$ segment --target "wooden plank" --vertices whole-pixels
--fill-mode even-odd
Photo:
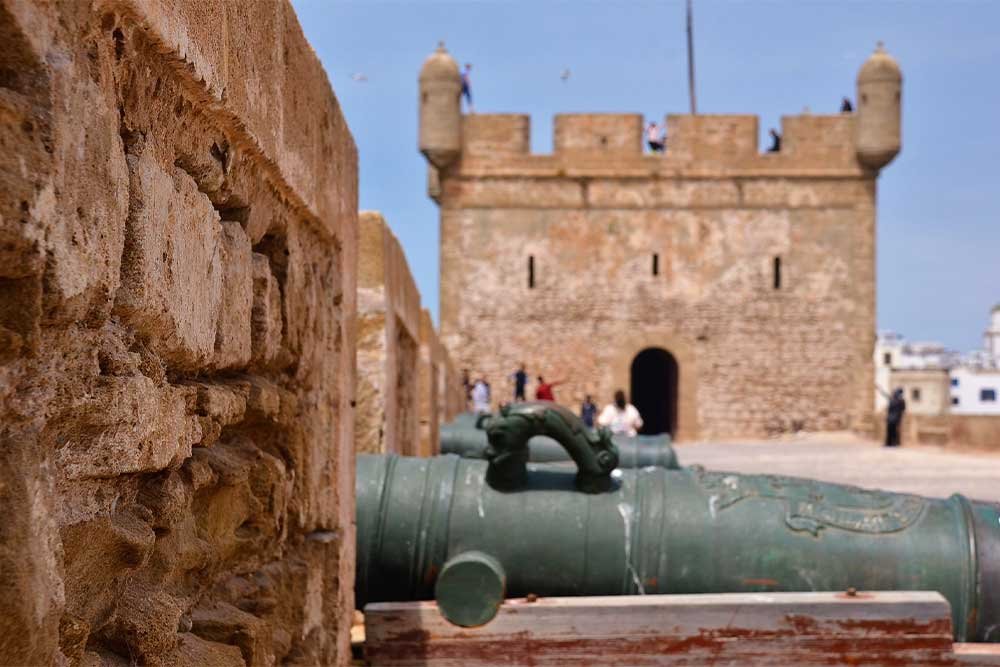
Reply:
[[[508,600],[490,623],[476,629],[451,626],[438,612],[433,602],[381,603],[366,606],[366,660],[377,666],[472,667],[490,665],[609,665],[639,667],[654,665],[955,665],[949,605],[941,595],[930,592],[863,592],[852,596],[842,593],[793,593],[556,598]]]
[[[954,648],[954,652],[957,658],[956,663],[963,667],[992,667],[1000,666],[1000,645],[996,644],[955,643]]]

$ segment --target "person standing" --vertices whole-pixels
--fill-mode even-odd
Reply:
[[[462,382],[466,404],[466,408],[467,410],[472,398],[472,394],[473,384],[471,380],[469,370],[464,368],[462,371]]]
[[[781,135],[773,127],[768,131],[772,141],[772,145],[768,148],[768,152],[777,153],[775,152],[780,152],[782,139]]]
[[[461,75],[461,96],[465,98],[468,110],[470,113],[474,113],[474,109],[471,91],[471,71],[472,65],[469,63],[465,63],[465,68]]]
[[[547,384],[542,376],[537,376],[538,386],[536,389],[536,400],[555,401],[553,388],[556,386],[563,383],[565,381],[559,381],[548,383]]]
[[[642,427],[643,421],[637,409],[631,404],[627,402],[623,390],[617,390],[614,395],[614,401],[605,407],[598,418],[598,424],[610,429],[612,433],[634,437]]]
[[[886,436],[885,447],[897,447],[901,445],[900,432],[900,427],[902,419],[906,409],[906,402],[903,396],[903,388],[896,388],[889,400],[886,415]]]
[[[527,376],[524,363],[521,363],[517,371],[512,376],[514,383],[514,402],[520,401],[522,402],[526,400],[525,392],[527,380]]]
[[[491,409],[490,387],[484,377],[480,377],[475,382],[472,388],[471,395],[473,407],[473,411],[477,413],[489,413]]]
[[[595,419],[597,411],[597,406],[593,401],[591,395],[587,394],[580,408],[580,415],[582,420],[587,427],[593,428],[595,424]]]
[[[850,99],[845,96],[842,100],[840,111],[842,113],[853,113],[853,106]]]
[[[647,127],[646,134],[647,144],[651,152],[663,152],[665,145],[665,138],[656,122],[650,122]]]

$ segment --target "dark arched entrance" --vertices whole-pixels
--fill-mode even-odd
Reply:
[[[676,434],[677,424],[678,365],[673,355],[660,348],[648,348],[641,351],[633,360],[630,368],[631,386],[631,401],[639,411],[644,423],[641,434],[656,434],[665,433]]]

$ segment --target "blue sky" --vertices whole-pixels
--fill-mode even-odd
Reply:
[[[761,119],[761,135],[787,113],[836,111],[842,94],[853,95],[856,71],[880,38],[904,69],[903,152],[880,176],[878,218],[878,324],[917,340],[937,340],[960,350],[979,348],[989,309],[1000,300],[1000,180],[995,159],[1000,155],[1000,3],[992,0],[756,0],[694,0],[699,111],[721,113],[757,113]],[[425,192],[426,164],[417,151],[417,77],[420,64],[442,38],[459,61],[472,63],[477,111],[531,113],[533,151],[550,152],[552,115],[564,112],[640,112],[651,118],[687,110],[684,8],[682,0],[292,0],[307,36],[323,61],[357,143],[360,156],[360,207],[381,210],[402,242],[426,306],[438,316],[438,210]],[[567,66],[573,74],[563,84],[558,75]],[[358,71],[368,76],[364,84],[351,79]]]

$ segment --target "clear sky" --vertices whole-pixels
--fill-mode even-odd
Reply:
[[[842,95],[853,95],[856,71],[880,38],[904,69],[903,151],[880,176],[878,214],[878,325],[917,340],[937,340],[960,350],[979,348],[991,306],[1000,302],[1000,58],[1000,0],[756,0],[694,0],[699,112],[759,114],[762,136],[785,114],[836,111]],[[424,59],[441,39],[460,63],[472,62],[476,111],[530,113],[533,151],[550,152],[552,115],[564,112],[639,112],[651,118],[688,110],[683,0],[292,0],[306,34],[322,60],[358,145],[360,158],[360,208],[381,210],[402,242],[425,304],[438,317],[438,210],[426,194],[426,164],[417,150],[417,75]],[[572,71],[565,84],[559,77],[565,67]],[[364,73],[367,82],[354,81],[355,73]]]

